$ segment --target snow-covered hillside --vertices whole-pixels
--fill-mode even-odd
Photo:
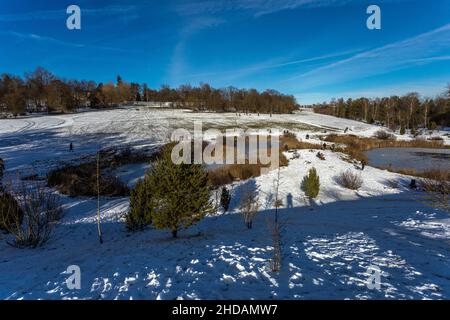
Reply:
[[[66,211],[52,238],[44,247],[36,249],[18,249],[8,246],[0,234],[0,299],[291,299],[399,299],[450,299],[450,216],[423,204],[418,193],[406,189],[410,178],[370,167],[362,171],[342,159],[340,154],[324,151],[325,161],[318,160],[314,151],[302,150],[299,159],[291,160],[288,167],[280,169],[280,194],[285,206],[279,212],[282,227],[282,270],[278,273],[271,272],[269,266],[272,255],[272,243],[268,225],[274,216],[274,194],[277,172],[273,171],[257,178],[233,184],[233,195],[230,213],[207,218],[191,229],[181,232],[179,239],[172,240],[168,232],[150,229],[137,233],[127,233],[122,219],[129,206],[128,198],[102,199],[101,208],[105,242],[100,246],[97,239],[96,204],[95,199],[62,197]],[[165,141],[173,128],[192,128],[194,120],[202,120],[205,127],[236,127],[255,126],[273,128],[283,123],[300,135],[334,131],[340,132],[348,127],[354,135],[371,136],[379,127],[358,122],[305,112],[294,115],[255,116],[128,108],[117,110],[0,121],[0,158],[4,158],[8,172],[33,169],[43,174],[51,167],[96,151],[100,147],[128,144],[139,146],[153,146]],[[247,230],[237,209],[240,188],[257,189],[260,208],[252,230]],[[313,204],[307,201],[300,186],[303,177],[312,166],[318,170],[322,187],[318,198]],[[350,191],[339,186],[335,178],[343,170],[357,170],[365,180],[360,191]],[[67,269],[71,264],[81,267],[81,290],[71,290],[66,285]],[[368,270],[372,265],[381,269],[381,290],[367,288]],[[125,169],[122,178],[131,183],[145,170],[145,165]],[[75,152],[69,152],[68,144],[74,142]],[[398,181],[398,188],[392,188],[392,180]]]

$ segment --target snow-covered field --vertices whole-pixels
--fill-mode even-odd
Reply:
[[[36,249],[18,249],[8,246],[0,234],[0,299],[346,299],[450,299],[450,216],[422,204],[418,193],[407,190],[409,178],[370,167],[363,170],[364,186],[358,191],[350,191],[338,186],[334,176],[345,170],[357,170],[353,165],[341,159],[340,154],[324,151],[326,161],[319,161],[314,152],[303,150],[297,160],[291,160],[289,166],[280,170],[280,193],[285,205],[279,212],[282,227],[282,270],[278,273],[271,272],[269,266],[272,255],[272,243],[268,225],[274,215],[273,201],[277,172],[273,171],[258,178],[234,184],[230,213],[207,218],[194,227],[181,233],[179,239],[172,240],[169,233],[151,229],[137,233],[127,233],[122,219],[129,206],[128,198],[102,199],[101,210],[105,243],[100,245],[97,238],[96,203],[95,199],[62,197],[66,211],[52,238],[44,247]],[[205,128],[250,127],[266,128],[283,127],[294,130],[301,136],[335,131],[341,132],[348,127],[354,135],[371,136],[379,127],[348,120],[304,112],[293,115],[255,116],[134,108],[67,115],[32,117],[20,119],[0,120],[0,158],[4,159],[9,175],[17,170],[44,173],[61,162],[76,161],[102,147],[127,144],[136,146],[149,147],[165,142],[174,128],[193,129],[193,121],[202,121]],[[257,189],[261,211],[256,215],[253,230],[247,230],[237,211],[240,189],[244,187]],[[320,175],[322,189],[315,203],[308,203],[300,186],[302,178],[311,167],[315,167]],[[77,264],[81,270],[81,290],[71,290],[66,285],[67,267]],[[145,170],[146,165],[124,167],[118,174],[131,185]],[[369,267],[378,267],[381,271],[381,289],[370,289],[366,285]],[[399,183],[399,188],[391,189],[393,179]],[[68,151],[70,142],[74,142],[75,152]]]

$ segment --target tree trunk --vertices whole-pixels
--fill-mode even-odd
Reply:
[[[97,221],[98,231],[99,241],[101,245],[103,242],[102,232],[101,225],[100,205],[100,151],[98,151],[97,156]]]
[[[427,128],[428,126],[428,105],[429,104],[425,103],[425,107],[424,110],[425,108],[424,121],[424,127]]]
[[[178,230],[172,230],[172,236],[173,238],[177,238]]]

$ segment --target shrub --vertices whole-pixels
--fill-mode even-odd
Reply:
[[[17,193],[21,203],[20,210],[12,210],[13,215],[12,220],[14,223],[6,226],[8,231],[14,238],[13,242],[8,244],[22,248],[26,247],[35,248],[42,245],[47,242],[50,237],[56,222],[62,217],[63,211],[62,206],[57,195],[44,187],[39,183],[33,183],[30,185],[26,185],[22,182]]]
[[[161,156],[152,167],[147,174],[149,181],[152,185],[152,202],[151,206],[154,208],[151,215],[153,225],[159,229],[169,229],[175,239],[180,228],[188,228],[201,220],[209,213],[214,213],[214,208],[210,201],[211,197],[211,191],[208,184],[208,173],[201,165],[193,164],[174,164],[171,159],[171,150],[175,144],[169,144],[164,149]]]
[[[213,187],[217,187],[228,184],[232,183],[234,181],[234,177],[232,176],[228,167],[229,166],[222,166],[224,167],[217,168],[210,171],[209,170],[208,176],[209,184]]]
[[[4,191],[0,191],[0,230],[8,231],[16,227],[21,225],[23,220],[23,212],[15,198],[9,193]]]
[[[446,211],[450,213],[450,173],[445,171],[435,170],[424,173],[425,178],[421,180],[421,185],[423,189],[426,193],[425,200],[432,206],[439,209]]]
[[[220,204],[220,205],[223,209],[225,213],[226,212],[228,211],[231,199],[231,195],[229,190],[225,187],[223,187],[221,191]]]
[[[319,177],[315,168],[311,168],[309,171],[308,175],[303,178],[302,184],[302,188],[308,198],[313,199],[317,197],[319,193],[320,189],[320,181]]]
[[[402,125],[400,129],[400,135],[404,135],[406,132],[406,130],[404,126]]]
[[[58,169],[49,172],[47,179],[49,187],[53,187],[62,193],[72,197],[79,196],[97,196],[97,168],[96,163],[86,163],[75,166],[68,166]],[[100,176],[100,195],[113,197],[118,196],[125,196],[129,195],[129,190],[127,186],[115,176],[107,173]]]
[[[255,191],[246,190],[242,190],[241,194],[240,205],[240,211],[244,218],[244,222],[246,226],[248,229],[252,229],[253,221],[253,220],[257,213],[259,208],[259,205],[257,200],[257,196]]]
[[[230,165],[226,165],[212,170],[208,172],[208,176],[209,184],[213,187],[217,187],[232,183],[233,181],[240,180],[246,180],[252,178],[257,177],[261,175],[261,170],[265,167],[260,164],[234,164]],[[283,156],[285,158],[280,158],[280,166],[285,165],[286,161],[282,159],[287,159]]]
[[[342,172],[337,178],[337,182],[342,186],[348,189],[353,190],[357,190],[362,187],[363,181],[363,180],[360,174],[355,173],[350,170],[349,170]]]
[[[147,155],[146,151],[132,149],[128,147],[123,148],[110,148],[99,151],[100,180],[100,195],[112,197],[130,195],[130,191],[126,184],[112,174],[112,170],[117,167],[132,163],[143,163],[151,161],[155,159],[159,156],[158,150],[151,155]],[[70,165],[50,171],[47,177],[48,185],[57,189],[62,193],[71,196],[97,196],[97,159],[77,165]]]
[[[237,180],[245,180],[256,177],[260,176],[263,168],[267,168],[271,165],[264,165],[260,163],[259,158],[257,163],[249,163],[248,159],[246,159],[246,163],[240,164],[226,164],[218,168],[209,171],[208,175],[209,183],[214,188],[225,185]],[[289,161],[285,155],[281,152],[278,152],[278,156],[279,166],[283,167],[288,165]],[[273,151],[280,151],[274,147],[268,149],[267,156],[271,157]],[[236,148],[234,150],[235,160],[236,162],[237,158],[238,151]],[[227,149],[224,149],[224,160],[226,159],[226,155]],[[235,136],[235,144],[237,143],[237,139]],[[247,141],[248,144],[248,137],[246,137]]]
[[[129,231],[134,231],[143,230],[146,226],[151,224],[152,201],[151,200],[152,193],[151,189],[152,185],[149,183],[148,179],[144,179],[139,181],[131,192],[130,201],[130,209],[125,218],[126,226]]]
[[[395,140],[395,136],[391,133],[389,133],[383,130],[379,130],[375,132],[374,135],[375,138],[381,140]]]
[[[298,140],[295,134],[291,133],[285,133],[284,135],[280,136],[280,146],[282,147],[287,146],[287,148],[291,150],[306,149],[319,149],[322,147],[318,144],[310,143],[309,142],[305,142]],[[308,138],[306,139],[309,139],[309,135]]]
[[[277,199],[275,202],[275,206],[276,208],[280,208],[284,206],[284,203],[282,199]]]

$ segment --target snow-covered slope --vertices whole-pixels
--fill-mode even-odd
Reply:
[[[44,247],[33,250],[21,250],[8,246],[0,234],[0,299],[245,299],[363,299],[367,298],[450,299],[450,216],[421,204],[420,195],[405,188],[409,181],[407,177],[368,167],[363,172],[342,159],[339,154],[324,151],[326,161],[319,160],[314,152],[302,150],[299,159],[291,160],[289,166],[280,170],[280,196],[285,205],[278,211],[282,227],[282,270],[278,273],[271,272],[269,267],[273,245],[268,226],[274,217],[274,194],[277,171],[246,181],[234,184],[231,212],[207,218],[191,229],[181,232],[179,239],[172,240],[168,232],[151,229],[137,233],[126,232],[122,219],[129,206],[128,198],[102,199],[101,212],[105,242],[99,245],[96,232],[96,201],[92,199],[63,197],[66,213],[50,241]],[[51,117],[41,117],[13,120],[0,120],[0,157],[5,158],[7,169],[27,168],[32,165],[43,171],[63,160],[72,160],[101,146],[123,143],[150,145],[165,141],[171,128],[191,124],[193,119],[229,126],[238,126],[258,120],[270,123],[274,121],[295,122],[342,130],[349,126],[355,134],[368,135],[379,127],[308,113],[286,116],[245,116],[192,113],[167,110],[152,110],[151,113],[128,109]],[[260,211],[255,219],[253,230],[247,230],[237,209],[240,191],[243,187],[256,189],[259,195]],[[311,167],[316,167],[322,186],[318,199],[312,203],[306,200],[300,186],[302,178]],[[362,175],[365,185],[358,191],[350,191],[339,186],[335,178],[343,170],[354,170]],[[67,269],[71,264],[81,267],[81,290],[71,290],[66,285]],[[381,269],[381,290],[369,289],[366,285],[370,265]],[[123,178],[135,182],[137,167],[123,169]],[[74,141],[75,153],[68,152],[69,141]],[[398,189],[391,188],[393,179],[399,183]]]

